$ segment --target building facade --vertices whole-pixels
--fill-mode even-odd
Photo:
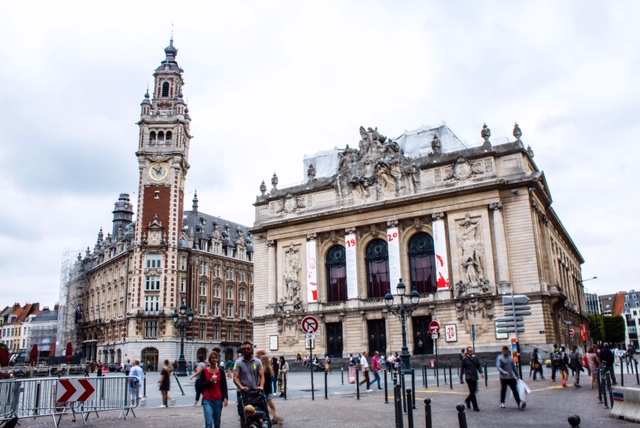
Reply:
[[[595,293],[585,293],[585,299],[587,307],[587,314],[602,314],[602,309],[601,309],[599,296]]]
[[[433,354],[435,346],[428,325],[437,319],[442,327],[437,345],[440,352],[455,352],[472,343],[472,328],[476,333],[475,348],[490,351],[510,343],[513,333],[497,333],[496,319],[504,316],[502,295],[525,295],[530,299],[531,315],[524,316],[525,331],[518,333],[519,342],[534,346],[568,342],[568,333],[587,321],[581,273],[582,256],[553,209],[551,194],[544,173],[536,167],[531,149],[522,144],[520,127],[514,127],[515,141],[490,142],[491,131],[485,126],[481,132],[483,144],[467,148],[446,125],[407,132],[394,141],[383,136],[375,129],[360,129],[361,140],[353,147],[326,152],[304,159],[307,175],[302,185],[279,189],[277,174],[272,175],[270,190],[263,181],[255,203],[255,255],[254,336],[257,345],[287,355],[309,352],[300,321],[311,314],[319,321],[314,353],[339,357],[364,351],[399,352],[402,345],[401,323],[384,305],[386,292],[394,293],[400,280],[421,295],[419,305],[407,322],[408,347],[412,354]],[[583,344],[578,332],[573,343]]]
[[[253,283],[253,248],[248,228],[230,221],[199,212],[197,194],[192,198],[192,210],[184,211],[185,182],[189,167],[189,151],[191,140],[189,110],[183,98],[183,72],[176,60],[177,52],[172,39],[165,51],[165,58],[155,71],[152,94],[146,93],[141,108],[136,155],[139,167],[138,199],[135,203],[137,215],[134,222],[134,205],[127,194],[121,194],[114,207],[112,231],[105,236],[101,229],[93,250],[89,248],[65,269],[61,289],[64,322],[73,333],[61,341],[69,340],[81,349],[85,359],[109,363],[138,358],[156,370],[164,359],[177,360],[180,353],[180,331],[173,325],[172,314],[183,305],[194,310],[195,318],[185,335],[185,358],[191,361],[217,347],[225,357],[234,356],[241,341],[252,339],[252,324],[249,318]]]

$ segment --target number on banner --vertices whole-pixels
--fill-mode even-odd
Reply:
[[[347,246],[350,247],[355,247],[356,245],[356,240],[354,239],[349,239],[347,242]]]
[[[392,242],[394,240],[398,237],[398,233],[396,232],[392,233],[394,234],[388,234],[388,242]]]

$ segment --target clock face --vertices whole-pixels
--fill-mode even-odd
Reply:
[[[166,164],[161,162],[157,162],[152,164],[149,170],[149,174],[152,179],[158,181],[163,180],[168,174],[168,168]]]

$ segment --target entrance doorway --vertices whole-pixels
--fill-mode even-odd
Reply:
[[[342,323],[338,322],[336,323],[326,323],[325,326],[327,334],[327,354],[332,358],[341,358],[343,354],[343,342],[342,327]]]
[[[384,352],[387,356],[386,341],[385,320],[367,320],[368,334],[368,351],[370,355],[374,355],[375,351]]]
[[[424,316],[420,317],[412,317],[413,329],[413,354],[415,355],[434,354],[434,343],[429,332],[429,325],[432,319],[432,316]],[[422,346],[418,345],[422,342]]]
[[[148,348],[144,348],[141,353],[141,363],[146,371],[158,371],[159,354],[158,349],[150,347]]]

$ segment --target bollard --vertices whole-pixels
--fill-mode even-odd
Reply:
[[[452,367],[450,363],[449,368],[449,379],[450,389],[453,389],[452,374]]]
[[[433,428],[432,422],[431,409],[431,399],[427,397],[424,401],[425,405],[425,418],[426,428]]]
[[[611,376],[609,372],[607,372],[606,380],[606,384],[607,388],[606,387],[605,394],[607,390],[608,391],[608,395],[610,406],[612,409],[614,405],[614,403]]]
[[[178,385],[182,395],[183,397],[185,394],[178,377],[177,376],[175,372],[174,373],[174,377]]]
[[[439,381],[439,371],[437,369],[437,364],[434,368],[434,374],[436,378],[436,385],[438,388],[440,384]]]
[[[388,387],[387,374],[387,370],[384,370],[384,388],[385,404],[388,404]]]
[[[447,382],[447,369],[446,371],[447,366],[446,363],[443,367],[443,373],[444,383],[446,386]]]
[[[329,399],[328,398],[328,386],[327,384],[328,372],[329,371],[325,370],[324,375],[324,384],[325,396],[325,400]]]
[[[359,370],[357,366],[355,371],[356,375],[356,394],[357,400],[360,400],[360,393],[359,384],[360,386],[359,379]]]
[[[638,383],[640,386],[640,378],[638,373],[637,360],[634,359],[635,372],[637,381],[637,385]]]
[[[601,372],[601,368],[597,368],[596,371],[596,375],[598,390],[598,397],[599,403],[602,403],[602,391]]]
[[[402,400],[402,394],[401,387],[398,383],[394,387],[394,403],[396,422],[396,428],[403,428],[403,423]]]
[[[414,424],[413,423],[413,410],[412,412],[413,407],[410,405],[407,406],[408,412],[407,411],[408,417],[408,428],[413,428]],[[408,403],[412,401],[412,395],[413,397],[412,390],[407,388],[406,393],[406,402]]]
[[[427,388],[426,381],[426,365],[422,365],[422,369],[423,383],[423,387]]]
[[[341,384],[344,385],[344,365],[341,365]]]
[[[579,416],[577,415],[573,415],[568,418],[568,421],[571,427],[575,427],[580,428],[580,426],[579,425],[581,420]]]
[[[487,368],[487,364],[485,361],[484,366],[484,372],[485,388],[488,389],[488,375]]]
[[[609,409],[607,393],[607,377],[606,375],[608,374],[605,369],[604,371],[603,380],[602,379],[603,389],[604,407],[605,409]]]
[[[624,368],[621,359],[620,365],[621,369],[620,376],[621,387],[624,387],[624,374],[623,370]]]
[[[455,406],[458,412],[458,417],[459,427],[462,428],[467,428],[466,418],[465,409],[465,405],[461,403]]]
[[[413,368],[411,370],[411,384],[413,393],[412,396],[412,408],[415,409],[416,409],[416,400],[415,396],[416,392],[415,381],[415,372]]]
[[[401,388],[402,409],[405,414],[407,411],[407,402],[405,398],[405,396],[403,392],[405,391],[405,373],[401,372],[400,377],[400,381],[399,383],[401,387]]]

